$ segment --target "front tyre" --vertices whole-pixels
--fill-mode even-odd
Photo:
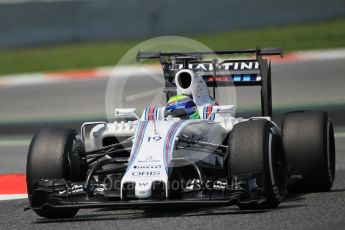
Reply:
[[[33,192],[34,187],[36,182],[42,179],[63,179],[71,181],[79,181],[85,179],[85,167],[83,162],[80,158],[80,156],[85,150],[84,145],[77,131],[72,129],[56,128],[47,128],[38,132],[34,137],[30,145],[27,160],[26,172],[27,176],[27,188],[29,200],[32,207],[39,207],[48,202],[46,195],[41,193]],[[62,208],[56,209],[49,207],[45,207],[39,210],[34,210],[39,216],[49,218],[69,218],[75,216],[78,211],[76,208]]]
[[[266,201],[260,204],[239,204],[240,209],[257,209],[276,208],[285,197],[287,177],[286,164],[281,138],[278,130],[272,122],[263,119],[261,120],[251,120],[239,123],[235,125],[230,135],[228,150],[228,164],[230,177],[241,174],[256,174],[256,183],[261,190],[260,195],[264,197]]]

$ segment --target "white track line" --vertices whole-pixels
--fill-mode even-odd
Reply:
[[[341,49],[335,49],[321,50],[307,51],[303,51],[295,52],[294,54],[299,58],[302,60],[331,60],[344,59],[345,57],[345,49],[343,48]]]
[[[345,132],[335,132],[335,138],[345,138]]]
[[[0,195],[0,199],[1,201],[8,200],[24,199],[26,199],[28,198],[28,195],[26,194],[2,194]]]
[[[31,141],[30,139],[21,139],[5,140],[1,140],[0,138],[0,147],[4,147],[19,146],[29,146]]]

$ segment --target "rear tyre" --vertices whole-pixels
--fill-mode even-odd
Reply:
[[[322,192],[329,191],[333,183],[335,175],[335,144],[333,124],[332,123],[326,112],[316,111],[298,111],[285,114],[282,125],[282,137],[290,175],[299,175],[304,178],[288,187],[290,192]]]
[[[27,178],[27,188],[29,200],[32,207],[39,207],[46,203],[47,203],[47,196],[41,193],[33,192],[34,184],[41,179],[63,179],[71,181],[80,181],[85,179],[85,175],[86,173],[84,164],[79,155],[85,152],[84,145],[77,131],[72,129],[56,128],[47,128],[38,132],[34,137],[30,145],[27,160],[27,166],[26,170]],[[76,208],[58,208],[45,207],[40,210],[34,210],[39,216],[49,218],[69,218],[75,216],[78,211]]]
[[[242,122],[235,125],[229,137],[228,156],[228,164],[230,176],[232,177],[239,174],[256,174],[256,184],[263,190],[259,194],[267,200],[260,204],[239,204],[240,209],[263,209],[276,208],[285,197],[287,177],[286,163],[281,138],[279,132],[275,125],[271,122],[266,120],[249,120],[251,121]]]

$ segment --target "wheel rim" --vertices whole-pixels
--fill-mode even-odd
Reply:
[[[286,172],[284,156],[281,147],[279,143],[277,143],[277,137],[274,138],[274,136],[271,131],[269,137],[269,159],[270,177],[272,185],[273,191],[277,199],[280,200],[283,194],[284,194],[286,182]]]
[[[335,159],[335,153],[334,155],[335,148],[334,143],[333,128],[330,121],[328,119],[327,126],[327,149],[326,153],[327,161],[327,168],[329,180],[331,184],[333,183],[335,171],[334,165]]]

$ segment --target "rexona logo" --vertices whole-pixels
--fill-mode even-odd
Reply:
[[[259,63],[256,61],[240,61],[236,62],[228,62],[220,63],[219,65],[219,69],[222,70],[255,70],[259,69]],[[213,69],[213,65],[208,63],[199,63],[195,64],[189,64],[188,68],[190,69],[203,70],[208,71],[212,71]],[[178,64],[172,69],[182,69],[183,67],[183,65],[182,64]]]
[[[160,169],[161,167],[161,165],[142,165],[138,166],[133,166],[134,169]]]
[[[133,171],[132,176],[144,176],[142,177],[149,176],[147,177],[152,176],[156,176],[160,175],[160,171],[136,171],[138,172],[134,172]]]

